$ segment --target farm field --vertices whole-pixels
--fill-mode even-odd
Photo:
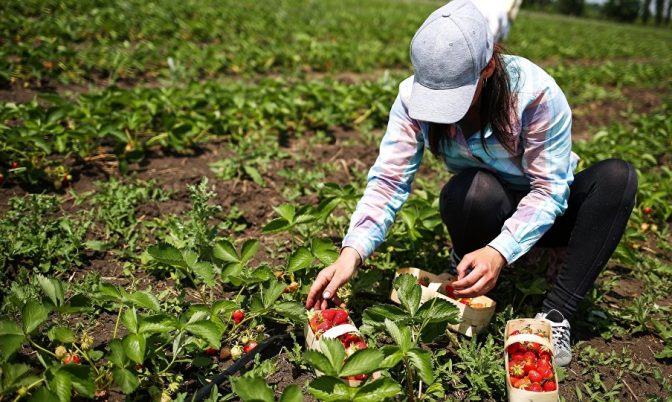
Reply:
[[[365,187],[399,82],[412,73],[407,45],[424,18],[444,2],[417,0],[318,1],[186,0],[181,1],[8,0],[0,9],[0,401],[187,401],[214,377],[232,367],[245,366],[239,373],[205,396],[212,401],[237,400],[505,400],[504,327],[509,319],[531,317],[538,311],[562,251],[531,253],[504,271],[490,297],[498,302],[496,313],[486,331],[471,339],[444,330],[455,318],[455,309],[442,304],[419,310],[412,302],[416,284],[393,280],[397,268],[416,266],[440,274],[449,266],[450,239],[438,213],[438,193],[451,175],[427,152],[412,193],[383,245],[339,294],[366,338],[367,348],[344,367],[303,349],[303,328],[308,320],[304,304],[308,289],[318,271],[335,259],[350,216]],[[620,157],[635,165],[639,178],[638,200],[620,245],[572,324],[573,362],[558,372],[560,396],[565,401],[627,400],[670,401],[672,385],[672,30],[612,23],[522,11],[505,45],[508,53],[522,55],[540,65],[556,79],[572,106],[574,151],[581,157],[579,170],[601,159]],[[381,379],[367,378],[360,388],[349,388],[334,378],[381,371]],[[395,285],[403,302],[395,311],[388,297]],[[255,345],[272,338],[274,342],[251,359]],[[406,329],[384,325],[385,316]],[[330,375],[316,378],[315,368]]]

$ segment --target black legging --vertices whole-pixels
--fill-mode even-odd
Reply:
[[[543,312],[556,308],[567,318],[572,316],[619,243],[634,205],[637,188],[637,178],[635,170],[630,164],[618,159],[609,159],[598,163],[576,174],[571,186],[567,209],[564,215],[557,217],[555,223],[535,245],[541,247],[567,247],[566,260],[559,272],[555,284],[543,303]],[[467,169],[452,177],[441,192],[440,205],[441,216],[447,227],[453,243],[454,250],[459,257],[485,246],[499,234],[506,219],[513,214],[519,201],[525,194],[510,191],[494,174],[485,170]]]

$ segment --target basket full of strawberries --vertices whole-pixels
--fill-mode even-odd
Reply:
[[[544,402],[558,400],[558,391],[551,337],[551,325],[544,320],[519,319],[509,321],[506,326],[505,333],[505,364],[507,376],[507,389],[510,402],[527,401]]]
[[[346,359],[358,350],[367,348],[367,344],[362,335],[350,318],[347,310],[339,308],[333,308],[322,310],[312,310],[308,312],[309,324],[305,328],[305,341],[306,347],[310,350],[320,351],[320,341],[323,339],[339,339],[345,348]],[[365,374],[361,374],[354,376],[350,376],[342,379],[350,386],[357,386],[369,377]]]

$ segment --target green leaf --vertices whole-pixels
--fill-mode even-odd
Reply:
[[[59,402],[70,402],[71,396],[72,382],[70,376],[67,372],[58,371],[54,376],[49,383],[50,388],[54,391],[58,398]]]
[[[136,291],[131,294],[127,297],[130,302],[137,307],[140,307],[155,311],[160,311],[160,305],[158,300],[155,296],[148,292],[142,291]]]
[[[22,311],[22,317],[23,327],[26,334],[30,334],[36,330],[41,324],[47,320],[50,309],[34,300],[29,300],[25,305]]]
[[[50,340],[68,344],[73,343],[76,341],[75,333],[70,329],[66,327],[52,327],[47,334]]]
[[[336,261],[338,255],[338,251],[336,247],[332,241],[324,239],[314,238],[311,243],[311,250],[314,256],[319,259],[321,263],[325,265],[329,265]]]
[[[299,247],[289,256],[288,261],[288,266],[287,270],[289,273],[305,269],[310,267],[315,257],[312,254],[306,247]]]
[[[119,287],[113,285],[108,283],[101,283],[98,289],[99,297],[104,300],[121,301],[123,297]]]
[[[91,369],[88,365],[80,365],[68,364],[60,367],[59,372],[67,372],[70,376],[72,387],[81,395],[92,399],[95,395],[95,389],[94,381]]]
[[[393,368],[403,359],[404,355],[399,347],[390,345],[386,345],[380,349],[384,356],[384,358],[380,365],[380,368]]]
[[[263,304],[265,309],[269,309],[283,293],[286,287],[286,284],[282,282],[275,280],[271,280],[267,285],[262,287],[261,292]]]
[[[138,333],[138,320],[137,313],[135,307],[131,308],[127,308],[122,314],[121,321],[130,333]]]
[[[113,339],[108,345],[110,350],[110,354],[107,358],[116,366],[122,368],[125,366],[128,359],[124,351],[123,343],[118,339]]]
[[[288,230],[291,226],[290,222],[282,218],[278,218],[273,220],[264,226],[262,230],[262,234],[273,234],[281,232]]]
[[[236,250],[234,246],[229,241],[225,240],[221,240],[215,244],[213,248],[213,256],[218,259],[226,262],[237,263],[241,261]]]
[[[347,401],[351,400],[353,395],[356,393],[356,389],[351,388],[338,378],[330,376],[322,376],[312,381],[308,386],[308,392],[319,400],[328,402]]]
[[[409,328],[405,326],[398,326],[392,321],[386,318],[385,324],[387,331],[396,343],[400,348],[403,354],[405,354],[410,350],[413,345],[411,332]]]
[[[201,338],[207,341],[209,345],[217,349],[221,347],[220,340],[222,336],[222,332],[217,325],[210,321],[206,320],[199,321],[188,324],[185,328],[188,332]]]
[[[296,210],[294,206],[290,204],[285,203],[277,207],[273,207],[274,210],[284,219],[289,222],[293,222],[296,214]]]
[[[437,338],[446,334],[447,327],[447,323],[445,320],[444,322],[432,323],[428,323],[423,327],[421,331],[420,336],[421,341],[426,343],[430,343],[434,342]]]
[[[370,307],[365,310],[363,314],[363,323],[378,329],[381,329],[385,327],[385,320],[388,319],[397,323],[402,323],[407,321],[408,317],[407,313],[397,306],[391,305],[375,305],[377,306]]]
[[[419,376],[426,384],[430,384],[434,382],[434,377],[432,367],[431,353],[427,351],[417,348],[415,348],[408,351],[408,356],[410,357],[411,363],[417,370]]]
[[[254,167],[249,165],[245,165],[244,164],[243,169],[248,176],[258,185],[262,187],[265,185],[264,181],[261,175],[258,170]]]
[[[128,334],[122,341],[126,355],[133,361],[138,364],[140,364],[144,361],[146,348],[146,340],[144,335],[140,334]]]
[[[345,356],[345,352],[344,347],[340,340],[336,339],[330,339],[322,338],[320,344],[321,351],[325,355],[336,372],[336,375],[340,377],[341,368],[343,367]]]
[[[409,274],[404,274],[397,277],[394,282],[394,285],[397,291],[401,305],[404,307],[411,317],[414,317],[420,305],[421,297],[421,288],[415,277]]]
[[[22,345],[25,340],[25,337],[20,327],[12,321],[0,321],[0,362],[6,362]]]
[[[279,402],[303,402],[304,398],[301,389],[298,385],[291,385],[286,387],[283,392],[280,398]]]
[[[64,292],[62,282],[56,279],[47,278],[41,275],[37,275],[37,279],[42,289],[47,296],[51,301],[53,305],[58,307],[64,305]]]
[[[148,250],[149,255],[153,257],[156,260],[164,264],[171,266],[184,268],[188,267],[181,253],[176,247],[166,243],[160,243],[160,244],[149,247]]]
[[[304,305],[300,303],[291,301],[276,303],[273,307],[276,312],[285,317],[296,323],[299,323],[307,321],[306,309]]]
[[[215,277],[216,273],[213,265],[208,262],[198,262],[191,268],[197,278],[201,280],[204,284],[210,287],[215,286]]]
[[[452,324],[459,324],[458,308],[449,302],[440,298],[432,298],[426,302],[419,308],[416,316],[426,322],[433,323],[446,322]]]
[[[263,379],[256,377],[243,377],[233,378],[232,376],[231,381],[233,392],[238,395],[243,402],[274,402],[274,394],[272,389],[267,385]]]
[[[353,400],[356,402],[376,402],[390,399],[401,394],[402,390],[400,385],[390,378],[383,378],[369,383],[358,389]]]
[[[313,350],[309,350],[302,353],[303,360],[315,369],[325,374],[334,376],[339,375],[337,371],[331,364],[328,358],[323,354]]]
[[[384,355],[380,350],[369,348],[357,351],[348,357],[339,375],[341,377],[345,377],[360,374],[368,374],[379,369],[380,363],[384,360]]]
[[[139,385],[139,379],[134,373],[127,369],[123,368],[115,368],[113,371],[113,377],[115,382],[121,389],[123,393],[128,394],[132,393]]]
[[[162,315],[158,315],[147,317],[140,317],[139,321],[138,330],[139,333],[166,333],[175,330],[176,326],[175,319],[166,315],[160,314]]]
[[[38,389],[31,397],[30,402],[53,402],[59,399],[58,397],[48,389],[43,386]]]
[[[245,264],[255,256],[260,246],[260,242],[255,239],[251,239],[244,242],[241,251],[241,264]]]

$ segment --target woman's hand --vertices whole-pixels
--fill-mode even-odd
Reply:
[[[306,303],[306,309],[314,308],[318,310],[327,309],[327,301],[335,297],[338,288],[347,282],[354,274],[361,261],[359,254],[353,248],[347,247],[342,250],[339,257],[334,263],[320,271],[309,291]]]
[[[457,267],[458,276],[458,280],[452,284],[456,296],[467,298],[476,297],[485,294],[495,287],[499,274],[506,263],[504,257],[494,248],[487,246],[465,255]],[[471,268],[471,272],[467,273]]]

